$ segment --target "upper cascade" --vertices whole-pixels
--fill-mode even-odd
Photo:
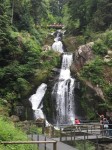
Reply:
[[[62,53],[64,52],[63,44],[61,40],[62,40],[62,35],[64,34],[60,31],[62,30],[58,30],[53,34],[55,35],[54,42],[52,45],[52,49],[55,51]]]

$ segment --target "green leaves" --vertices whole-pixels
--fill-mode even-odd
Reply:
[[[107,31],[106,36],[104,42],[109,48],[112,48],[112,29],[111,31]]]
[[[98,39],[94,44],[92,48],[96,55],[105,56],[107,53],[107,47],[101,39]]]
[[[107,97],[110,102],[112,102],[112,85],[110,84],[109,86],[105,86],[104,90]]]
[[[89,80],[94,84],[97,84],[102,85],[103,79],[101,76],[102,75],[103,67],[102,69],[103,64],[103,61],[101,59],[97,58],[94,60],[89,62],[84,66],[82,71],[81,72],[81,76],[82,76]],[[100,79],[99,77],[100,75]]]
[[[77,32],[77,28],[74,28],[74,24],[72,23],[73,21],[77,23],[77,20],[79,20],[79,27],[78,34],[83,32],[83,34],[88,27],[93,31],[103,31],[110,27],[111,29],[112,21],[112,2],[109,0],[77,0],[69,0],[65,8],[63,9],[66,10],[62,12],[64,12],[64,20],[66,21],[65,24],[67,23],[67,28],[70,29],[71,33],[76,34]],[[68,24],[67,22],[66,20],[68,20]],[[71,30],[72,28],[72,32]],[[67,7],[69,8],[66,8]]]
[[[27,141],[27,138],[26,134],[22,131],[14,127],[14,124],[9,121],[6,119],[0,117],[0,141]],[[37,146],[33,145],[21,144],[23,145],[19,144],[13,145],[14,144],[10,145],[5,145],[5,146],[1,144],[0,145],[0,149],[3,150],[3,149],[8,150],[18,150],[16,149],[21,150],[36,150],[37,148]]]

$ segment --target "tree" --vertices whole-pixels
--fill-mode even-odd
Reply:
[[[106,30],[110,26],[112,25],[112,1],[110,0],[105,0],[107,1],[103,0],[97,0],[97,9],[93,14],[93,16],[91,20],[90,24],[94,29],[96,31],[102,30]]]
[[[69,0],[66,5],[65,10],[66,8],[67,12],[63,11],[64,12],[65,20],[68,20],[65,22],[68,22],[67,27],[73,34],[80,33],[84,33],[84,32],[88,27],[92,30],[97,31],[105,30],[111,26],[112,24],[112,4],[111,0],[106,0],[108,1],[102,0]],[[66,17],[67,15],[67,19]]]

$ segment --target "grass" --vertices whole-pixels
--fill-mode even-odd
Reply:
[[[14,124],[7,118],[0,117],[0,141],[27,141],[27,139],[28,141],[27,136],[24,132],[17,128],[15,128]],[[1,143],[0,148],[0,150],[36,150],[37,148],[37,146],[36,145],[22,144],[6,145],[2,145]]]

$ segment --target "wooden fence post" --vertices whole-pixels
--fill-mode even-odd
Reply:
[[[72,140],[72,126],[71,128],[71,142]]]
[[[46,142],[45,144],[45,150],[46,150]],[[46,140],[46,135],[45,137],[45,142]]]
[[[97,146],[96,150],[100,149],[99,148],[98,141],[98,135],[96,135]]]
[[[61,128],[60,126],[60,141],[62,141],[62,137]]]
[[[87,140],[88,138],[88,125],[87,127]]]
[[[74,131],[74,142],[75,140],[75,129]]]
[[[54,125],[52,128],[52,137],[54,137]]]
[[[92,132],[92,124],[91,126],[91,134]]]
[[[45,129],[45,121],[43,121],[42,124],[42,134],[44,134],[44,129],[45,131],[44,127]]]
[[[56,142],[54,143],[53,144],[53,150],[57,150],[57,142]]]
[[[39,134],[37,134],[37,141],[39,141]],[[39,149],[39,143],[37,144],[38,146]]]
[[[86,143],[85,132],[84,135],[84,150],[86,150]]]

